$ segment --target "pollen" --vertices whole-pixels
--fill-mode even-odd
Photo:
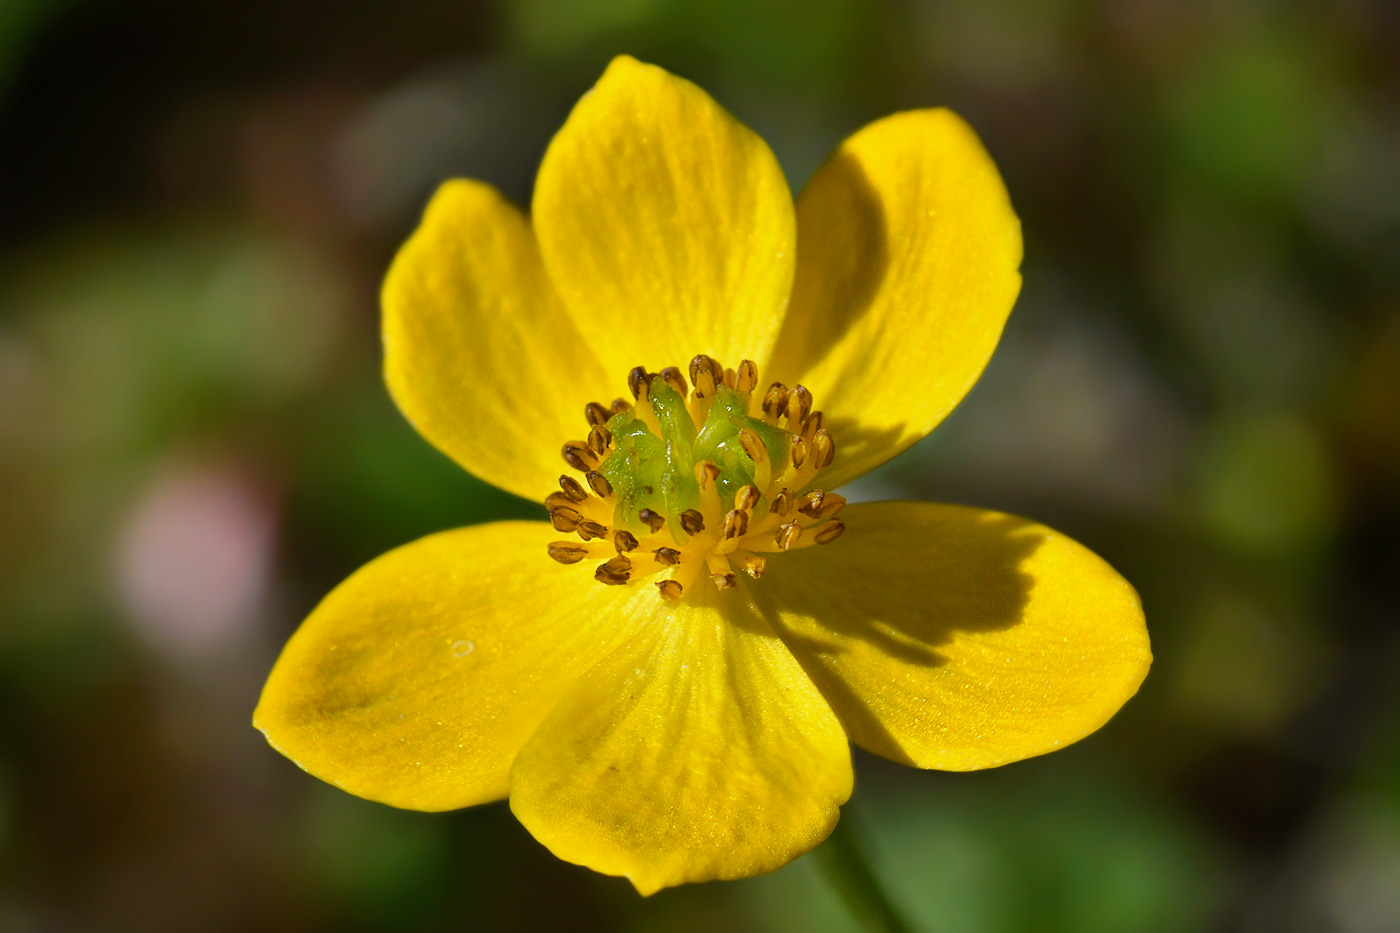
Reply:
[[[653,373],[638,365],[626,375],[633,401],[591,402],[584,409],[587,437],[562,444],[562,459],[578,475],[562,474],[559,491],[545,499],[554,529],[578,538],[549,544],[548,556],[565,565],[590,560],[598,583],[618,587],[646,581],[665,600],[678,600],[704,581],[722,590],[735,587],[739,571],[756,580],[764,574],[769,555],[834,542],[846,529],[838,514],[846,499],[819,488],[820,472],[832,463],[837,450],[808,388],[774,383],[761,390],[757,364],[747,359],[731,370],[703,353],[691,359],[687,375],[674,365]]]

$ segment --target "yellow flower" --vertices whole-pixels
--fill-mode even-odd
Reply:
[[[849,743],[920,768],[978,770],[1055,750],[1099,729],[1137,689],[1151,660],[1138,596],[1105,562],[1072,540],[1025,519],[963,507],[907,501],[849,505],[831,490],[893,457],[930,431],[964,396],[990,357],[1019,289],[1020,227],[994,165],[967,124],[943,109],[906,112],[873,123],[845,141],[795,204],[770,149],[697,87],[658,68],[618,57],[552,141],[538,175],[530,219],[481,182],[447,182],[389,271],[383,294],[387,384],[399,407],[425,437],[472,473],[522,496],[548,499],[552,522],[497,523],[436,534],[381,556],[334,589],[291,638],[267,683],[254,719],[273,746],[311,773],[351,793],[399,807],[438,811],[504,799],[534,836],[561,858],[628,879],[644,894],[678,883],[748,876],[776,869],[826,838],[853,786]]]

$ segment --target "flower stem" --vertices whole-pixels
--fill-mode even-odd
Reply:
[[[829,838],[816,850],[817,859],[828,879],[848,909],[861,925],[871,933],[912,933],[912,929],[891,901],[860,844],[861,829],[849,806],[843,809],[840,819]]]

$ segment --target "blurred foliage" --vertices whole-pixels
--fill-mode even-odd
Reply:
[[[376,292],[383,271],[436,182],[455,174],[485,178],[523,203],[549,135],[613,53],[627,51],[698,81],[770,141],[796,190],[845,133],[898,108],[949,105],[973,122],[1001,167],[1026,231],[1025,290],[995,358],[967,401],[928,439],[857,486],[858,495],[958,501],[1034,515],[1102,553],[1142,591],[1158,660],[1141,694],[1102,732],[1059,754],[979,775],[919,773],[860,756],[853,816],[899,904],[924,928],[944,930],[1391,930],[1400,925],[1400,445],[1400,20],[1386,1],[918,0],[651,0],[326,3],[0,2],[0,644],[0,930],[514,929],[851,931],[853,924],[808,858],[767,877],[636,898],[626,885],[553,860],[498,805],[444,816],[394,812],[319,784],[267,749],[247,719],[278,646],[326,589],[374,555],[433,530],[539,511],[466,475],[412,433],[379,381]]]

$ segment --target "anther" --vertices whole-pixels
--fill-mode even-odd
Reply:
[[[577,532],[583,540],[599,539],[607,537],[608,533],[608,528],[596,522],[586,520],[578,522]]]
[[[824,429],[826,421],[825,414],[819,411],[814,411],[803,420],[801,427],[801,435],[810,443],[818,431]]]
[[[722,530],[722,537],[727,540],[743,536],[747,531],[749,520],[749,513],[735,508],[726,514]]]
[[[820,521],[835,517],[844,507],[847,503],[846,498],[837,493],[826,493],[819,508],[811,515]]]
[[[610,418],[612,413],[602,404],[595,402],[590,402],[585,407],[585,417],[588,423],[592,426],[601,426]]]
[[[735,370],[731,368],[725,368],[723,372],[723,379],[725,386],[731,389],[735,389],[737,384],[737,374]]]
[[[675,580],[664,580],[656,583],[658,589],[661,596],[666,599],[674,601],[681,598],[684,589],[681,583]]]
[[[682,557],[681,552],[675,549],[667,547],[661,547],[654,551],[655,561],[665,566],[673,566],[680,563]]]
[[[625,530],[619,530],[614,533],[613,539],[616,550],[620,553],[629,552],[636,549],[639,545],[637,538],[629,532]]]
[[[833,461],[835,456],[835,445],[829,434],[824,430],[820,430],[815,434],[812,444],[813,454],[816,468],[820,469],[830,465]]]
[[[797,385],[788,392],[788,415],[794,424],[799,425],[804,421],[812,410],[813,400],[812,393],[802,385]]]
[[[649,385],[651,377],[644,366],[637,366],[630,371],[627,378],[628,388],[636,399],[641,399]]]
[[[745,453],[756,463],[764,461],[767,457],[765,444],[759,434],[751,428],[744,428],[739,431],[739,439]]]
[[[624,558],[613,558],[597,567],[595,571],[595,578],[598,582],[608,585],[623,585],[628,582],[631,566]],[[625,562],[625,569],[618,569],[617,560]]]
[[[844,522],[838,519],[834,519],[823,526],[816,533],[815,537],[816,543],[823,545],[831,543],[841,536],[845,528]]]
[[[585,477],[592,491],[601,498],[606,499],[610,497],[613,493],[613,488],[607,478],[600,472],[594,470],[588,472]]]
[[[697,482],[702,490],[708,490],[711,484],[719,478],[722,472],[718,465],[710,461],[702,461],[695,466],[695,474]]]
[[[751,392],[756,388],[758,379],[758,368],[754,361],[746,359],[741,361],[736,373],[735,387],[738,392]]]
[[[772,500],[770,504],[770,514],[776,514],[782,517],[786,517],[792,511],[793,505],[793,497],[789,490],[785,488],[776,496]]]
[[[664,517],[658,513],[648,508],[645,508],[639,511],[638,517],[641,522],[646,525],[651,532],[655,533],[659,532],[664,525],[665,521]]]
[[[589,552],[587,548],[571,542],[554,542],[547,546],[549,557],[562,564],[575,564],[587,556]]]
[[[786,413],[788,395],[786,387],[781,383],[775,382],[768,388],[762,403],[762,411],[770,418],[776,420],[782,417]]]
[[[588,448],[584,442],[570,441],[565,444],[562,450],[563,459],[572,467],[582,472],[586,472],[598,464],[598,457]]]
[[[704,530],[705,526],[703,515],[697,510],[693,509],[687,509],[680,514],[680,522],[683,529],[687,534],[694,535],[698,534]]]
[[[821,508],[825,494],[821,489],[815,489],[804,495],[798,502],[798,510],[802,513],[811,517],[815,517]]]
[[[744,570],[756,579],[761,578],[766,569],[767,558],[757,554],[747,554],[739,559],[740,564]]]
[[[811,450],[811,446],[805,438],[793,436],[790,441],[790,447],[791,461],[794,468],[800,468],[806,461]]]
[[[756,507],[760,497],[760,490],[755,486],[750,484],[740,488],[735,497],[735,508],[746,511],[750,511]]]
[[[794,546],[800,538],[802,530],[798,524],[791,522],[780,526],[775,534],[775,539],[778,549],[784,551],[788,550]]]
[[[559,479],[559,484],[562,490],[563,495],[570,501],[574,503],[581,503],[587,500],[589,494],[578,481],[566,475],[561,475]]]
[[[718,589],[723,590],[734,588],[735,584],[735,576],[733,572],[711,574],[711,578]]]
[[[690,361],[689,371],[691,381],[700,397],[713,398],[718,384],[723,380],[723,369],[717,361],[704,354],[699,354]]]
[[[678,367],[673,366],[669,366],[662,369],[659,374],[665,383],[672,388],[684,398],[688,391],[688,387],[684,377]]]
[[[591,429],[586,443],[589,449],[601,458],[611,444],[612,440],[611,432],[605,427],[601,425],[595,425]]]
[[[615,398],[611,404],[611,410],[612,414],[617,414],[631,409],[632,405],[622,398]]]
[[[554,492],[547,496],[544,503],[550,511],[562,507],[573,508],[581,500],[575,500],[571,498],[564,492]]]
[[[557,530],[566,533],[575,531],[579,528],[582,517],[577,511],[571,508],[561,506],[550,510],[551,525]]]

